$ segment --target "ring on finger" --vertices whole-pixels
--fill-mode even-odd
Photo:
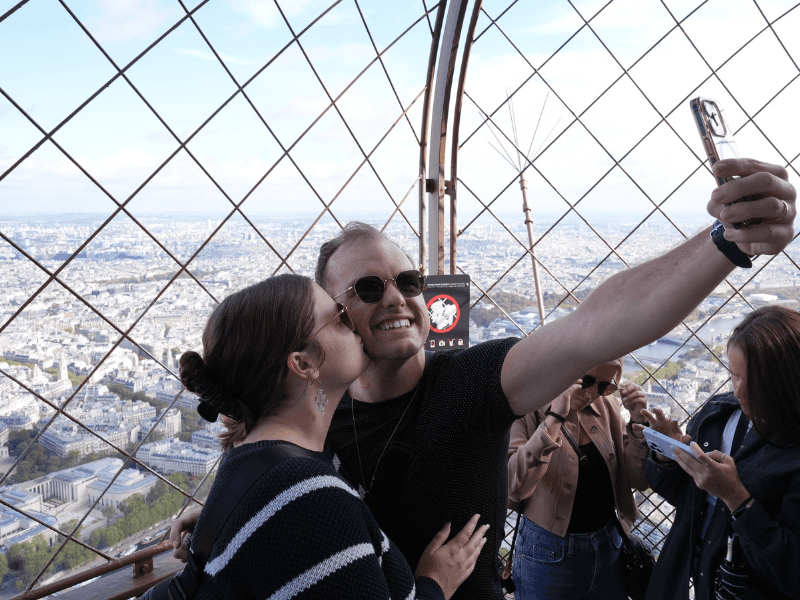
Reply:
[[[788,211],[788,203],[784,200],[780,200],[783,204],[783,210],[781,214],[777,217],[776,216],[775,220],[779,220],[786,216],[786,215]]]
[[[721,463],[724,459],[726,455],[727,454],[723,453],[722,454],[719,461],[717,461]]]
[[[704,466],[708,466],[710,465],[712,461],[710,460],[704,463],[701,464]]]

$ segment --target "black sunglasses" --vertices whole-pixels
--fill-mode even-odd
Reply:
[[[594,377],[590,375],[584,375],[582,378],[581,389],[588,389],[597,383],[598,389],[598,393],[602,396],[606,396],[614,393],[618,388],[617,384],[613,382],[603,381],[599,381]]]
[[[337,302],[336,305],[338,312],[328,321],[313,333],[308,340],[309,342],[320,332],[331,323],[340,318],[341,322],[348,327],[351,331],[355,332],[355,325],[350,316],[346,306]]]
[[[358,298],[363,302],[368,304],[380,302],[384,295],[386,287],[386,282],[393,281],[400,292],[405,297],[415,297],[421,294],[424,283],[424,276],[417,269],[399,272],[395,278],[389,278],[385,279],[375,275],[366,276],[357,279],[353,285],[342,292],[333,297],[335,299],[349,291],[353,290]]]

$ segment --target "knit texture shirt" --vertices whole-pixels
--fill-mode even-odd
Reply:
[[[434,580],[423,577],[415,582],[408,564],[398,549],[384,534],[355,490],[339,474],[334,466],[339,461],[329,452],[323,452],[314,457],[298,457],[284,460],[260,477],[236,506],[213,546],[205,567],[196,599],[325,600],[350,598],[384,600],[395,599],[444,600],[443,592]],[[219,469],[207,506],[213,505],[233,473],[252,453],[270,445],[288,442],[262,441],[237,447],[230,452]],[[204,527],[208,512],[205,507],[197,523],[198,531]]]
[[[502,390],[500,377],[503,360],[518,338],[490,341],[465,349],[437,352],[426,372],[418,392],[422,396],[414,454],[401,493],[389,518],[379,521],[381,527],[400,548],[413,569],[433,536],[448,522],[452,524],[451,535],[457,534],[475,512],[481,515],[479,524],[490,523],[486,541],[473,572],[452,596],[453,600],[502,600],[497,556],[504,533],[507,498],[507,456],[509,428],[516,418]],[[354,402],[346,394],[334,414],[327,442],[341,459],[344,471],[354,484],[368,491],[374,473],[376,486],[394,474],[385,472],[386,458],[379,459],[413,394],[413,390],[404,396],[377,403]]]

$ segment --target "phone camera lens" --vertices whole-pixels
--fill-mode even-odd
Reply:
[[[708,120],[708,123],[714,135],[724,137],[726,134],[724,121],[717,105],[711,101],[707,101],[703,103],[703,109]]]

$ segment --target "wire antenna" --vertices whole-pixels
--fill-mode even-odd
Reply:
[[[527,231],[529,245],[528,250],[531,256],[535,287],[537,306],[541,325],[545,325],[543,298],[538,269],[538,263],[536,259],[532,226],[531,211],[527,197],[527,184],[524,173],[534,160],[530,153],[538,132],[549,96],[548,92],[542,105],[527,153],[520,151],[519,132],[512,97],[509,90],[507,90],[507,103],[512,130],[513,142],[513,151],[517,157],[515,162],[506,146],[495,131],[496,126],[491,120],[480,108],[478,109],[488,126],[490,132],[499,145],[499,149],[489,141],[489,145],[507,162],[517,171],[522,192],[524,221]],[[536,156],[548,140],[560,121],[560,117],[553,126],[537,149]]]

